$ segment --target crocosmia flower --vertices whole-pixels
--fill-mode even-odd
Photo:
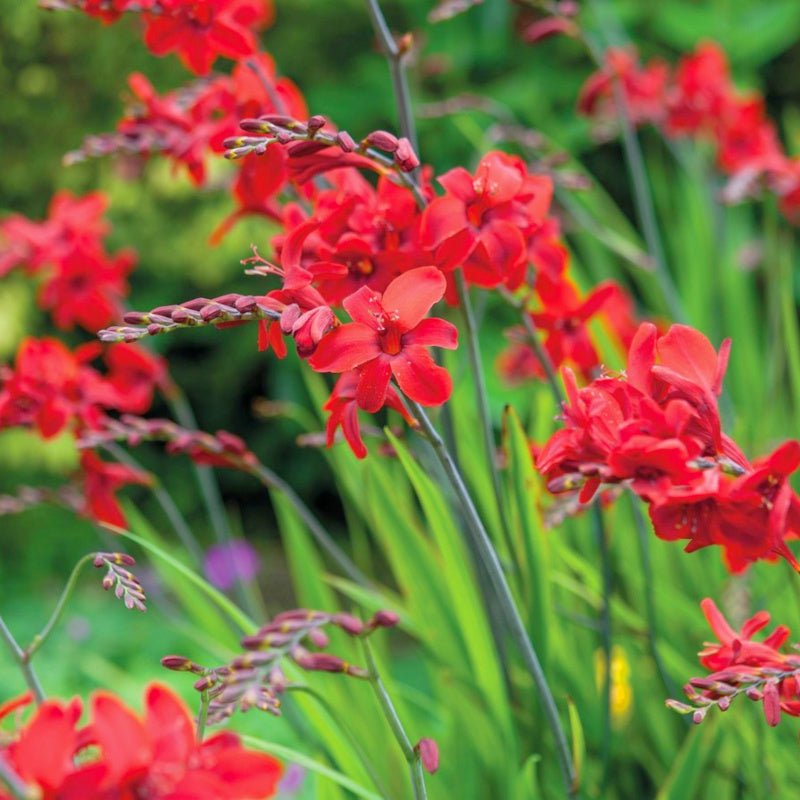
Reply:
[[[274,795],[282,772],[281,764],[270,756],[245,749],[235,734],[222,731],[198,743],[190,713],[182,701],[165,686],[153,683],[146,689],[144,714],[141,718],[109,692],[98,692],[91,698],[89,724],[78,728],[83,706],[77,698],[67,703],[51,699],[39,705],[28,723],[0,746],[0,758],[31,789],[32,795],[51,800],[102,800],[144,798],[151,800],[261,800]],[[1,787],[0,800],[12,800]]]
[[[405,273],[392,281],[382,295],[365,286],[342,301],[353,322],[335,328],[322,338],[308,363],[318,372],[343,372],[358,368],[360,373],[355,397],[360,408],[374,413],[385,404],[390,381],[393,376],[403,393],[413,400],[427,406],[443,404],[452,392],[452,382],[446,370],[436,365],[426,347],[433,346],[455,349],[457,345],[457,328],[445,320],[426,317],[431,307],[444,296],[447,281],[436,267],[421,267]]]
[[[236,58],[253,54],[258,47],[252,29],[262,27],[271,20],[272,6],[265,0],[197,0],[190,2],[183,0],[162,0],[160,13],[146,13],[145,45],[157,56],[176,51],[187,68],[200,75],[207,75],[217,56]]]

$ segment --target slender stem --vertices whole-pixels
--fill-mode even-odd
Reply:
[[[198,743],[202,742],[205,731],[210,700],[209,694],[208,689],[201,691],[201,703],[198,715],[196,729],[196,737]]]
[[[202,550],[188,524],[169,493],[164,488],[157,476],[153,476],[151,488],[154,497],[166,515],[179,538],[191,557],[195,565],[201,565],[203,561]],[[138,470],[144,469],[141,463],[114,442],[105,442],[102,447],[119,462]]]
[[[340,716],[336,714],[331,704],[326,700],[324,696],[308,686],[299,684],[290,684],[287,689],[304,693],[313,698],[336,722],[363,765],[377,791],[387,800],[391,796],[376,771],[372,762],[369,758],[352,730]]]
[[[513,552],[511,541],[510,526],[503,497],[496,455],[496,447],[484,371],[480,351],[478,330],[468,288],[461,267],[455,270],[455,281],[464,323],[467,342],[467,349],[473,376],[474,387],[487,461],[489,467],[495,499],[503,533],[509,553]]]
[[[611,651],[612,647],[610,605],[612,577],[607,538],[600,505],[596,502],[592,505],[592,519],[594,532],[600,554],[603,586],[603,604],[601,614],[600,625],[605,666],[603,693],[604,709],[603,730],[601,796],[607,786],[611,738],[611,684],[612,678]]]
[[[420,756],[415,750],[402,724],[392,701],[381,678],[370,647],[366,638],[361,638],[365,656],[366,664],[369,675],[368,680],[372,686],[382,711],[403,754],[408,763],[415,800],[427,800],[427,796]]]
[[[217,480],[212,467],[196,464],[193,460],[192,464],[215,539],[221,546],[230,543],[233,538]],[[167,398],[175,418],[181,426],[189,430],[198,430],[198,424],[191,406],[179,387],[175,386],[167,394]],[[251,614],[255,612],[257,604],[253,601],[253,597],[235,564],[233,555],[229,548],[223,548],[223,553],[228,562],[228,566],[234,577],[234,591],[237,602]],[[203,564],[202,550],[196,556],[198,566]]]
[[[631,497],[630,501],[640,547],[645,598],[645,609],[649,650],[665,689],[668,697],[677,697],[679,693],[678,688],[671,679],[664,666],[657,644],[657,626],[654,587],[649,535],[637,499]]]
[[[553,394],[554,398],[559,406],[566,401],[560,385],[557,374],[549,355],[543,345],[540,339],[533,320],[527,310],[523,309],[522,316],[523,324],[527,331],[531,342],[531,345],[545,373],[547,381]]]
[[[467,522],[467,529],[477,552],[485,566],[493,588],[504,614],[507,627],[537,688],[547,723],[555,740],[556,751],[567,796],[572,798],[577,796],[578,782],[569,747],[558,713],[556,704],[535,649],[527,633],[496,552],[475,507],[463,480],[440,436],[419,404],[406,398],[412,411],[420,424],[420,431],[431,444],[459,500]]]
[[[669,271],[658,227],[644,159],[639,141],[629,116],[623,89],[617,79],[612,80],[615,102],[618,109],[623,139],[623,147],[628,169],[633,185],[635,206],[648,250],[653,260],[654,275],[661,291],[666,307],[675,322],[687,322],[687,316],[675,284]]]
[[[501,290],[502,295],[509,304],[520,311],[523,324],[528,334],[532,348],[544,371],[548,383],[558,406],[565,402],[565,398],[561,388],[557,374],[551,359],[541,341],[533,319],[526,309],[524,301],[518,301],[508,290]]]
[[[379,4],[376,0],[366,0],[366,4],[368,13],[382,50],[388,61],[395,96],[398,108],[400,130],[403,136],[409,139],[415,152],[418,146],[413,113],[411,107],[410,94],[405,70],[402,61],[403,55],[390,31]]]
[[[267,76],[261,66],[255,58],[249,58],[245,60],[245,64],[255,75],[267,94],[276,112],[284,115],[288,114],[288,109],[278,93],[274,84]]]
[[[35,796],[28,788],[20,778],[5,761],[1,754],[0,757],[0,781],[6,786],[12,797],[16,800],[30,800]]]
[[[79,574],[84,565],[95,559],[96,553],[91,553],[82,557],[74,567],[52,613],[50,618],[41,631],[33,637],[32,641],[23,652],[27,660],[31,659],[44,643],[58,622],[76,583]]]
[[[216,540],[221,543],[228,542],[232,538],[229,523],[213,468],[196,464],[192,461]],[[189,430],[198,430],[197,420],[192,409],[183,392],[177,387],[168,396],[170,407],[178,423]]]
[[[278,491],[287,499],[304,522],[318,544],[331,558],[348,578],[362,587],[370,586],[369,580],[337,544],[308,507],[295,492],[292,487],[276,474],[260,463],[254,466],[249,466],[248,469],[266,488]]]
[[[19,666],[27,685],[33,693],[36,703],[39,704],[45,700],[45,694],[38,678],[25,652],[21,649],[6,625],[4,620],[0,614],[0,636],[12,656]]]

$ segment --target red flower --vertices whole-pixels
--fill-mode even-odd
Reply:
[[[674,78],[674,85],[670,90],[668,98],[668,115],[665,123],[667,133],[671,135],[709,133],[722,116],[731,95],[732,88],[726,55],[719,45],[713,42],[701,42],[694,52],[682,58],[677,67]]]
[[[652,60],[645,68],[639,67],[635,50],[622,48],[609,48],[605,54],[603,67],[591,76],[581,88],[577,103],[578,112],[596,119],[616,119],[618,112],[613,82],[619,81],[620,90],[625,100],[625,112],[633,125],[659,122],[665,114],[665,101],[669,68],[667,64],[659,60]]]
[[[718,643],[706,643],[699,655],[701,664],[712,672],[708,676],[690,679],[683,690],[694,705],[694,720],[701,723],[711,706],[716,705],[722,710],[727,709],[734,698],[743,694],[753,700],[762,701],[767,723],[773,726],[779,723],[782,711],[793,716],[800,716],[800,658],[795,654],[781,653],[780,649],[788,640],[790,632],[786,626],[780,625],[762,641],[756,641],[751,637],[770,623],[770,614],[762,610],[746,621],[739,632],[733,629],[710,598],[705,598],[701,603],[702,610],[712,630],[719,639]],[[668,700],[668,704],[685,714],[692,711],[692,706]]]
[[[118,463],[103,462],[93,451],[85,451],[81,457],[81,468],[83,472],[83,490],[86,498],[82,512],[95,521],[107,523],[119,527],[125,527],[126,522],[115,493],[126,484],[150,485],[153,481],[149,473]]]
[[[236,735],[228,732],[218,733],[201,742],[196,741],[194,726],[187,708],[167,687],[152,683],[146,690],[144,719],[139,718],[116,697],[108,692],[98,692],[91,698],[91,721],[83,728],[76,728],[83,706],[77,698],[69,703],[49,700],[39,706],[30,721],[11,742],[0,748],[0,755],[23,781],[41,792],[44,800],[102,800],[142,798],[157,800],[258,800],[275,795],[282,768],[272,757],[244,749]],[[10,799],[0,791],[1,800]]]
[[[52,438],[74,422],[79,426],[97,427],[102,414],[101,406],[113,406],[116,396],[97,372],[85,364],[97,356],[99,348],[96,344],[86,345],[71,353],[59,340],[48,338],[38,340],[28,337],[21,344],[17,354],[15,369],[0,370],[2,385],[0,392],[0,429],[15,426],[29,426],[37,428],[43,438]]]
[[[533,236],[543,225],[552,197],[552,182],[549,177],[529,175],[522,159],[499,152],[490,152],[482,159],[474,176],[458,166],[438,179],[446,191],[445,196],[434,199],[423,213],[420,233],[423,246],[434,249],[437,266],[448,271],[463,262],[465,278],[476,285],[491,288],[503,284],[513,290],[524,282],[528,247]]]
[[[107,380],[109,385],[117,394],[113,407],[120,411],[133,414],[143,414],[148,411],[152,403],[155,388],[167,389],[170,385],[165,358],[154,355],[139,345],[119,343],[110,347],[104,357],[109,369]]]
[[[261,28],[271,19],[271,4],[263,0],[161,0],[161,12],[145,14],[146,27],[144,36],[145,44],[156,56],[176,51],[186,67],[197,74],[206,75],[219,55],[234,59],[253,54],[258,46],[251,28]]]
[[[447,371],[435,364],[425,347],[436,346],[454,349],[457,345],[457,330],[451,323],[435,318],[424,319],[430,309],[444,294],[446,282],[440,271],[433,267],[422,267],[405,273],[391,282],[382,295],[365,287],[344,300],[344,305],[354,322],[337,327],[322,339],[308,363],[318,372],[344,372],[359,367],[360,375],[356,396],[357,405],[370,412],[375,412],[384,405],[392,375],[409,398],[423,405],[439,405],[447,400],[452,390],[452,383]]]
[[[789,485],[788,476],[800,467],[800,443],[788,441],[768,457],[751,465],[733,441],[721,431],[717,401],[727,363],[730,341],[724,342],[718,354],[702,334],[686,326],[674,325],[660,338],[653,324],[642,324],[630,348],[626,377],[604,377],[579,390],[571,372],[565,374],[569,402],[564,406],[565,429],[556,432],[538,453],[537,466],[548,478],[548,485],[554,492],[581,488],[580,501],[587,502],[602,483],[625,483],[648,503],[656,535],[667,540],[688,539],[687,552],[711,545],[721,545],[728,568],[737,573],[756,560],[784,557],[800,572],[800,566],[784,541],[800,533],[800,501]]]
[[[97,242],[75,242],[75,247],[56,264],[52,273],[42,286],[39,293],[39,302],[42,308],[51,311],[54,324],[60,329],[70,329],[76,324],[93,333],[113,322],[120,316],[122,301],[129,291],[125,278],[135,265],[135,254],[131,251],[123,251],[112,257],[108,256]]]
[[[49,206],[47,219],[41,222],[34,222],[20,215],[12,215],[0,222],[0,278],[16,266],[23,266],[31,273],[38,272],[44,265],[57,263],[74,249],[78,240],[88,245],[97,242],[108,233],[109,224],[103,217],[108,205],[108,198],[102,192],[94,192],[78,198],[67,191],[59,191],[53,197]]]

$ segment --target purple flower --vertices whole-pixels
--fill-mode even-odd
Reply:
[[[278,786],[279,796],[288,798],[294,796],[301,788],[305,777],[306,771],[305,769],[296,764],[289,764]]]
[[[207,550],[205,560],[204,569],[207,579],[216,587],[223,590],[231,588],[239,578],[244,582],[252,580],[257,574],[261,565],[257,552],[245,539],[236,539],[226,543],[213,545]]]

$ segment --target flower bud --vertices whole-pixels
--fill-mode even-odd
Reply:
[[[432,738],[424,738],[419,741],[415,747],[415,751],[419,754],[423,767],[429,774],[433,774],[439,769],[439,753],[437,744]]]
[[[765,684],[763,694],[763,704],[765,716],[768,725],[772,726],[776,726],[780,723],[781,713],[780,696],[776,684],[771,681]]]
[[[362,621],[352,615],[344,613],[337,613],[332,618],[332,622],[347,633],[356,636],[362,633],[365,627]]]
[[[335,137],[335,141],[343,152],[348,153],[355,151],[357,146],[351,135],[345,131],[339,131]]]
[[[314,136],[318,131],[324,127],[327,121],[323,115],[314,115],[308,119],[306,125],[309,135]]]
[[[386,152],[393,153],[398,149],[399,143],[399,139],[394,135],[389,132],[381,130],[370,132],[365,139],[367,145]]]
[[[419,159],[415,153],[411,144],[407,138],[404,137],[399,139],[397,149],[394,153],[394,160],[400,170],[404,172],[410,172],[419,167],[420,163]]]
[[[395,612],[387,610],[378,610],[373,616],[371,622],[374,627],[394,627],[399,623],[400,617]]]

